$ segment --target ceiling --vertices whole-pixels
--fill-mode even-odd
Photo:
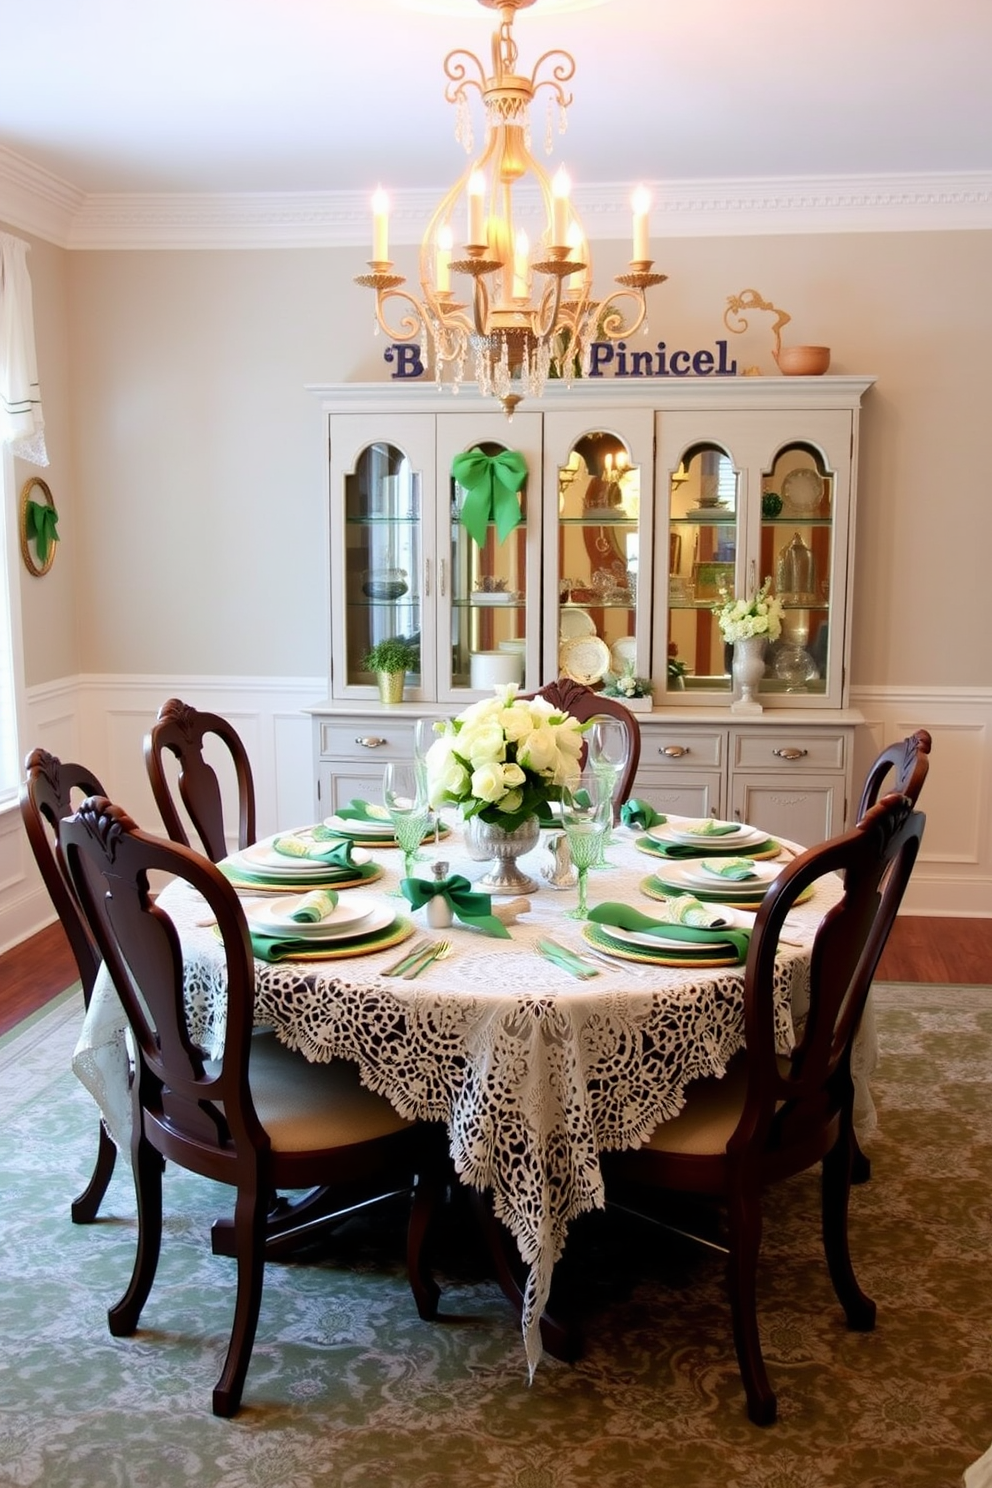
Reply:
[[[454,46],[487,56],[496,13],[471,0],[92,0],[0,0],[0,153],[87,199],[119,194],[368,192],[378,183],[399,192],[443,188],[462,172],[467,157],[454,138],[454,109],[444,101],[443,57]],[[985,0],[742,0],[538,0],[515,20],[522,70],[529,72],[540,53],[557,45],[573,51],[577,65],[566,136],[555,138],[554,160],[564,160],[579,190],[595,183],[702,183],[750,180],[992,174],[992,2]],[[539,98],[533,123],[536,144],[544,138],[544,103]]]

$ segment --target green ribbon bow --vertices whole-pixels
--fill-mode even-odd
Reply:
[[[498,539],[501,544],[522,519],[518,494],[527,476],[526,460],[518,451],[508,450],[489,456],[477,448],[455,456],[451,468],[452,477],[467,491],[459,519],[479,548],[484,545],[490,520],[495,522]]]
[[[441,895],[446,901],[457,919],[466,924],[481,929],[485,933],[501,938],[511,938],[504,923],[491,913],[491,896],[473,891],[469,879],[457,874],[438,881],[431,881],[405,877],[400,884],[401,891],[415,910],[421,908],[437,895]]]
[[[667,819],[665,815],[657,811],[647,802],[637,798],[630,798],[621,805],[620,814],[622,824],[629,827],[647,830],[654,826],[664,824]]]
[[[54,507],[47,504],[28,500],[26,507],[25,525],[27,538],[34,540],[39,561],[42,565],[47,562],[49,547],[60,539],[57,530],[58,514]]]

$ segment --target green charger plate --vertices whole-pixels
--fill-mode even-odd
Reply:
[[[723,955],[719,954],[719,948],[702,946],[694,953],[688,946],[683,950],[671,950],[659,948],[656,952],[645,946],[637,946],[614,939],[604,927],[593,922],[585,922],[582,927],[582,934],[589,944],[598,950],[619,958],[660,966],[671,967],[713,969],[741,964],[733,946],[727,944]]]

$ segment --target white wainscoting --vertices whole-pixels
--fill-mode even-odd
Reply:
[[[314,796],[311,721],[303,708],[326,697],[325,678],[256,678],[84,676],[29,689],[25,752],[40,745],[61,758],[83,762],[99,776],[111,798],[126,808],[139,824],[156,833],[162,830],[145,772],[142,744],[162,702],[176,695],[193,706],[227,716],[242,736],[253,768],[259,835],[311,820]],[[54,916],[15,808],[0,812],[0,950],[6,949],[51,921]],[[225,805],[225,820],[238,827],[233,771],[229,782],[220,774],[230,801]]]
[[[142,740],[163,701],[171,696],[230,718],[245,740],[256,784],[259,835],[311,819],[314,790],[310,716],[301,710],[327,697],[323,678],[254,678],[79,676],[28,690],[27,748],[41,746],[62,758],[80,760],[96,772],[111,795],[150,831],[162,830],[144,770]],[[925,726],[933,736],[931,769],[921,804],[928,817],[921,857],[908,890],[905,911],[922,916],[992,916],[992,689],[909,689],[873,687],[856,690],[851,700],[867,721],[857,732],[854,780],[861,781],[873,757],[887,744]],[[0,951],[52,921],[51,905],[38,875],[16,808],[0,811]],[[233,794],[226,817],[236,823]]]

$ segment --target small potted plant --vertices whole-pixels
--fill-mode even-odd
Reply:
[[[615,698],[623,703],[632,711],[650,711],[653,705],[653,697],[650,679],[636,677],[633,662],[628,662],[621,673],[616,676],[603,689],[603,695]]]
[[[364,658],[363,667],[375,674],[381,703],[394,703],[402,701],[406,671],[416,668],[419,663],[418,648],[414,643],[403,637],[398,636],[387,638],[373,645]]]

